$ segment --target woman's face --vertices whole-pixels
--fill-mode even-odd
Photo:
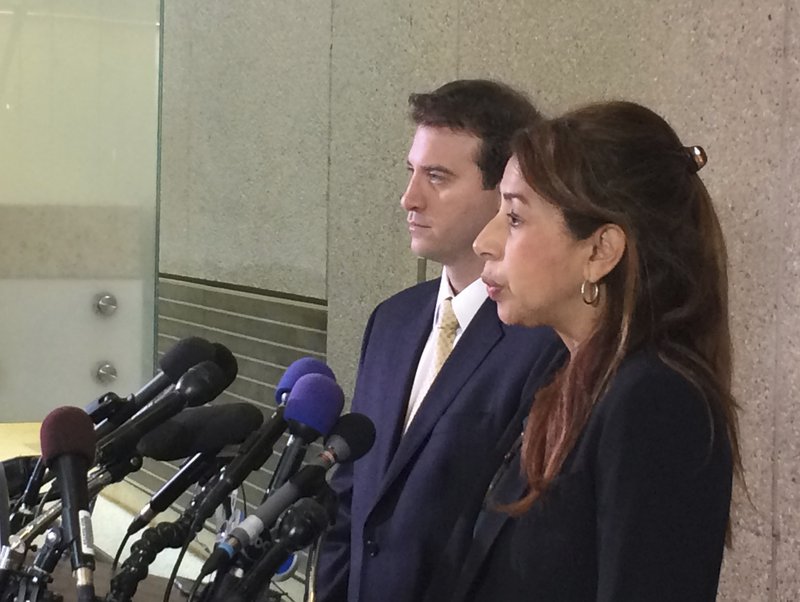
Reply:
[[[482,277],[488,288],[489,296],[497,302],[499,318],[505,323],[529,326],[550,325],[563,336],[578,340],[586,325],[582,323],[593,313],[582,300],[580,290],[592,252],[591,236],[585,240],[576,240],[568,230],[561,211],[538,195],[523,178],[516,157],[512,157],[507,166],[500,186],[502,201],[500,210],[478,236],[473,249],[486,261]]]

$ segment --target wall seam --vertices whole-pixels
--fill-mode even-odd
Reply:
[[[456,25],[456,77],[457,79],[461,78],[462,64],[461,30],[462,26],[462,14],[463,0],[457,0]]]
[[[781,374],[781,348],[783,341],[780,325],[782,321],[783,305],[780,286],[776,286],[775,331],[776,335],[775,358],[775,378],[779,380],[773,400],[772,417],[772,436],[771,539],[771,560],[769,582],[769,602],[778,602],[778,563],[780,536],[780,525],[778,507],[779,473],[778,437],[779,421],[779,412],[784,386]],[[789,87],[790,65],[789,52],[790,46],[791,0],[784,0],[783,7],[784,16],[781,61],[782,78],[779,147],[782,160],[780,186],[784,203],[788,201],[790,189],[790,158],[787,154],[788,146],[785,123],[790,113],[789,106]],[[780,237],[779,256],[782,256],[788,234],[788,225],[784,220]]]
[[[326,243],[325,266],[325,289],[326,303],[330,298],[330,281],[331,263],[330,259],[331,249],[331,232],[330,217],[331,195],[332,153],[332,138],[333,128],[332,124],[333,84],[333,57],[335,0],[331,0],[330,7],[330,32],[328,78],[328,109],[327,156],[325,198],[325,221]],[[328,354],[327,343],[326,343],[326,358]]]

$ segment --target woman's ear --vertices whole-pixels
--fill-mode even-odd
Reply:
[[[585,268],[585,278],[592,282],[597,282],[611,272],[620,261],[626,248],[626,235],[622,228],[615,224],[608,223],[600,227],[591,235],[592,247],[592,252]]]

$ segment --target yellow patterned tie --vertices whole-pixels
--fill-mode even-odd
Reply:
[[[438,374],[442,366],[450,354],[453,348],[459,324],[458,320],[453,310],[451,297],[447,297],[442,303],[435,350],[435,374]]]

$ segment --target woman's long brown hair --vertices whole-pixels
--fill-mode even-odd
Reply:
[[[662,360],[696,386],[707,402],[711,424],[726,428],[737,476],[743,477],[738,441],[737,406],[731,392],[731,344],[728,319],[727,258],[722,232],[707,190],[697,174],[697,166],[671,127],[659,115],[635,103],[617,101],[586,106],[518,133],[511,148],[530,187],[562,211],[568,229],[578,240],[587,238],[604,224],[615,223],[626,233],[627,248],[619,264],[600,282],[606,303],[598,327],[588,341],[584,341],[552,383],[537,394],[527,422],[522,453],[529,489],[525,497],[505,508],[515,515],[525,511],[547,489],[576,443],[596,401],[601,397],[623,359],[634,350],[645,347],[656,350]]]

